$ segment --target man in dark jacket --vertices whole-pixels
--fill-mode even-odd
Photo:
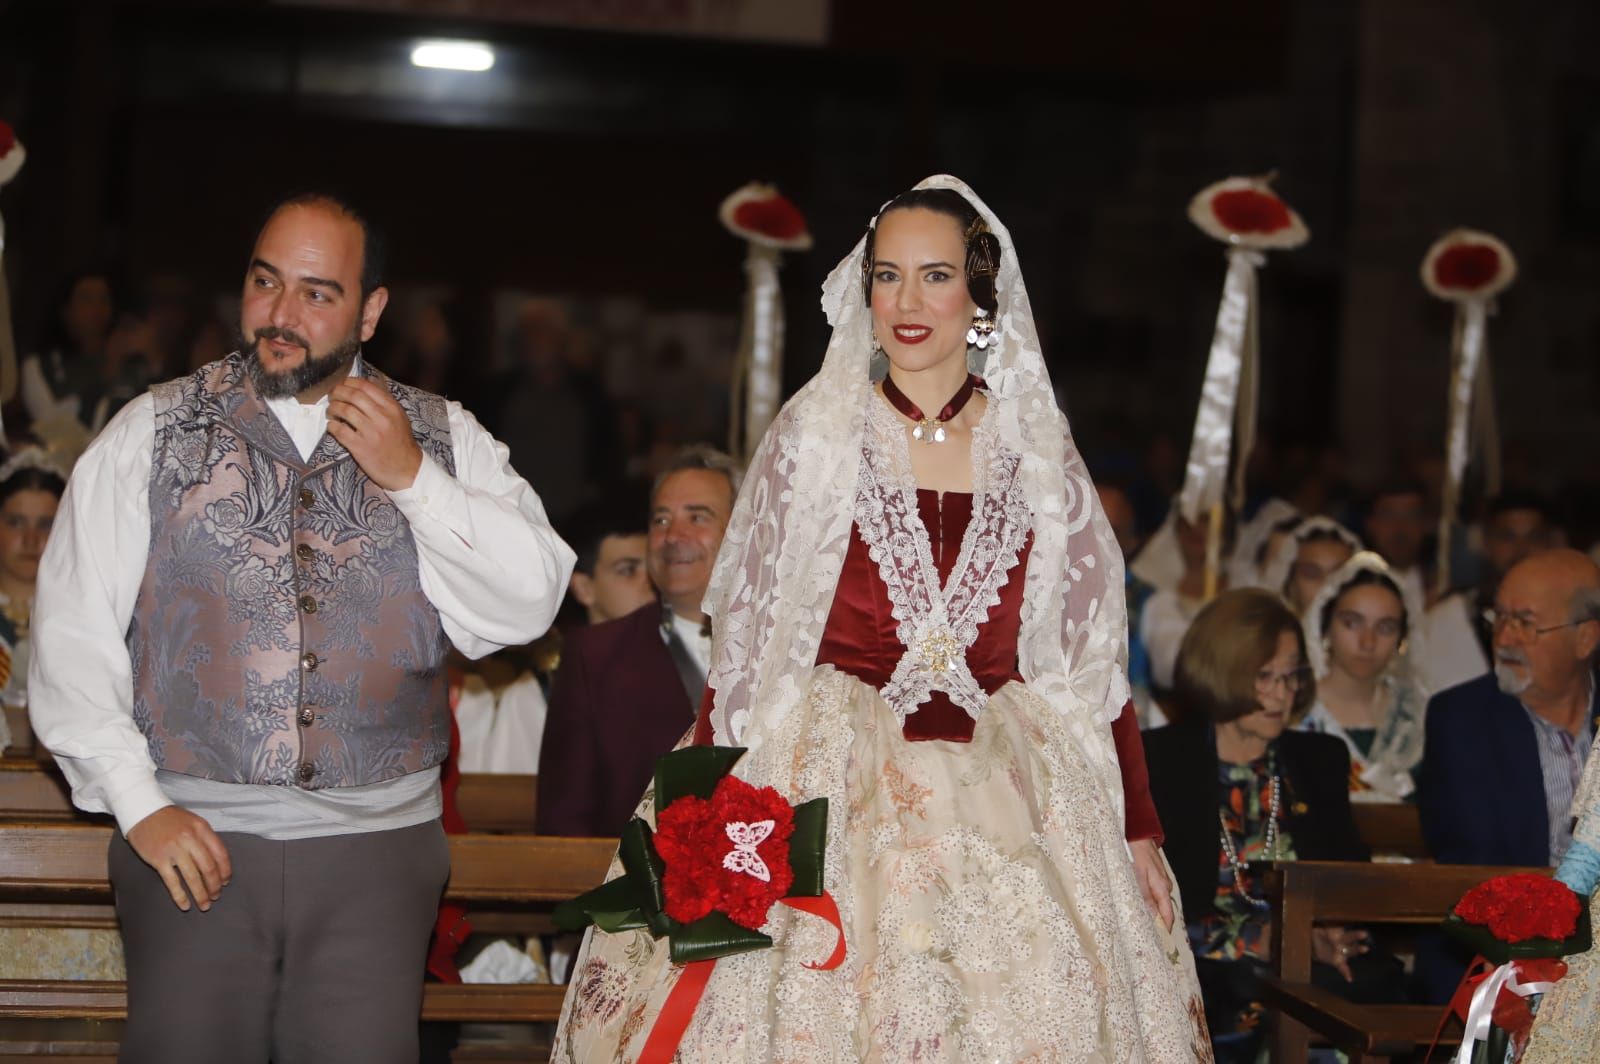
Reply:
[[[1492,610],[1494,673],[1439,693],[1428,703],[1425,754],[1418,776],[1418,802],[1424,834],[1434,859],[1446,863],[1543,867],[1558,863],[1571,840],[1573,798],[1591,747],[1595,720],[1595,658],[1600,646],[1600,567],[1576,550],[1554,550],[1536,554],[1512,568],[1501,583]],[[1435,950],[1418,948],[1418,976],[1430,998],[1441,999],[1452,990],[1461,967],[1447,964]]]
[[[617,836],[635,811],[660,756],[670,751],[693,726],[709,667],[710,631],[701,606],[737,491],[737,474],[730,458],[706,447],[683,451],[658,478],[652,496],[645,561],[661,601],[617,619],[578,630],[569,638],[553,682],[540,758],[536,824],[540,834],[576,836]]]

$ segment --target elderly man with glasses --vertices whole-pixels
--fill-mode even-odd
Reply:
[[[1579,551],[1561,549],[1537,553],[1509,569],[1484,619],[1493,629],[1494,673],[1436,694],[1428,705],[1424,759],[1419,775],[1418,801],[1425,835],[1434,858],[1445,863],[1539,866],[1558,864],[1572,840],[1574,796],[1593,742],[1596,710],[1595,662],[1600,646],[1600,567]],[[1429,979],[1429,988],[1449,989]]]

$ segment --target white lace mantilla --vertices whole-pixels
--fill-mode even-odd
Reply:
[[[941,582],[927,530],[921,521],[904,428],[883,402],[872,402],[863,443],[855,512],[856,523],[887,588],[899,640],[906,648],[882,694],[902,724],[937,691],[943,691],[976,721],[989,697],[971,673],[966,657],[981,624],[996,604],[1030,530],[1031,517],[1018,475],[1021,456],[1003,447],[994,435],[992,404],[973,435],[974,507],[948,585]]]

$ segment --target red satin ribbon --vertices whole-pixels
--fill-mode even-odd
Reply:
[[[683,1036],[703,995],[716,960],[692,961],[683,966],[683,970],[657,1017],[638,1060],[638,1064],[671,1064]],[[833,970],[841,965],[847,952],[840,914],[836,903],[829,893],[816,897],[797,897],[780,899],[781,903],[797,910],[822,918],[831,924],[838,933],[835,947],[831,955],[820,964],[805,963],[806,968],[814,970]]]
[[[1490,976],[1496,967],[1491,961],[1480,955],[1475,956],[1460,980],[1448,1007],[1444,1010],[1424,1060],[1427,1064],[1438,1044],[1449,1018],[1454,1015],[1465,1023],[1473,994],[1478,984]],[[1525,999],[1503,987],[1497,996],[1492,1014],[1493,1024],[1510,1032],[1514,1040],[1525,1039],[1530,1032],[1533,1015]],[[1568,965],[1560,958],[1528,958],[1516,960],[1519,980],[1558,982],[1566,973]]]
[[[1492,1014],[1493,1024],[1508,1031],[1517,1038],[1525,1037],[1531,1027],[1533,1015],[1526,999],[1506,988],[1502,988],[1497,995]],[[1479,984],[1491,974],[1496,966],[1479,956],[1469,968],[1452,999],[1452,1011],[1465,1022],[1473,994]],[[1566,974],[1567,966],[1560,958],[1527,958],[1515,960],[1517,978],[1524,982],[1557,982]]]
[[[782,904],[825,920],[833,926],[838,933],[835,948],[828,958],[819,964],[804,963],[804,967],[813,970],[826,971],[835,969],[841,965],[846,955],[846,945],[841,919],[837,905],[831,894],[825,892],[819,897],[791,897],[780,899]]]
[[[703,994],[715,963],[714,959],[690,962],[686,965],[664,1004],[638,1059],[638,1064],[670,1064]]]

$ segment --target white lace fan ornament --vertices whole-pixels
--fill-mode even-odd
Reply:
[[[1420,265],[1423,284],[1431,294],[1454,305],[1446,442],[1446,474],[1441,503],[1438,557],[1438,587],[1449,587],[1450,534],[1456,519],[1462,482],[1473,450],[1479,451],[1484,459],[1486,489],[1492,494],[1498,490],[1499,472],[1498,432],[1494,410],[1486,320],[1494,310],[1493,300],[1513,283],[1518,269],[1514,255],[1501,240],[1485,232],[1460,227],[1433,243]]]
[[[1265,250],[1297,248],[1310,237],[1300,217],[1270,188],[1271,175],[1257,178],[1233,177],[1206,187],[1189,204],[1188,216],[1202,231],[1227,245],[1228,268],[1205,373],[1179,505],[1185,520],[1194,524],[1205,511],[1210,517],[1207,551],[1206,597],[1214,595],[1220,563],[1223,505],[1228,492],[1230,458],[1235,469],[1231,503],[1236,510],[1243,503],[1245,466],[1255,436],[1258,365],[1256,270],[1265,263]]]

